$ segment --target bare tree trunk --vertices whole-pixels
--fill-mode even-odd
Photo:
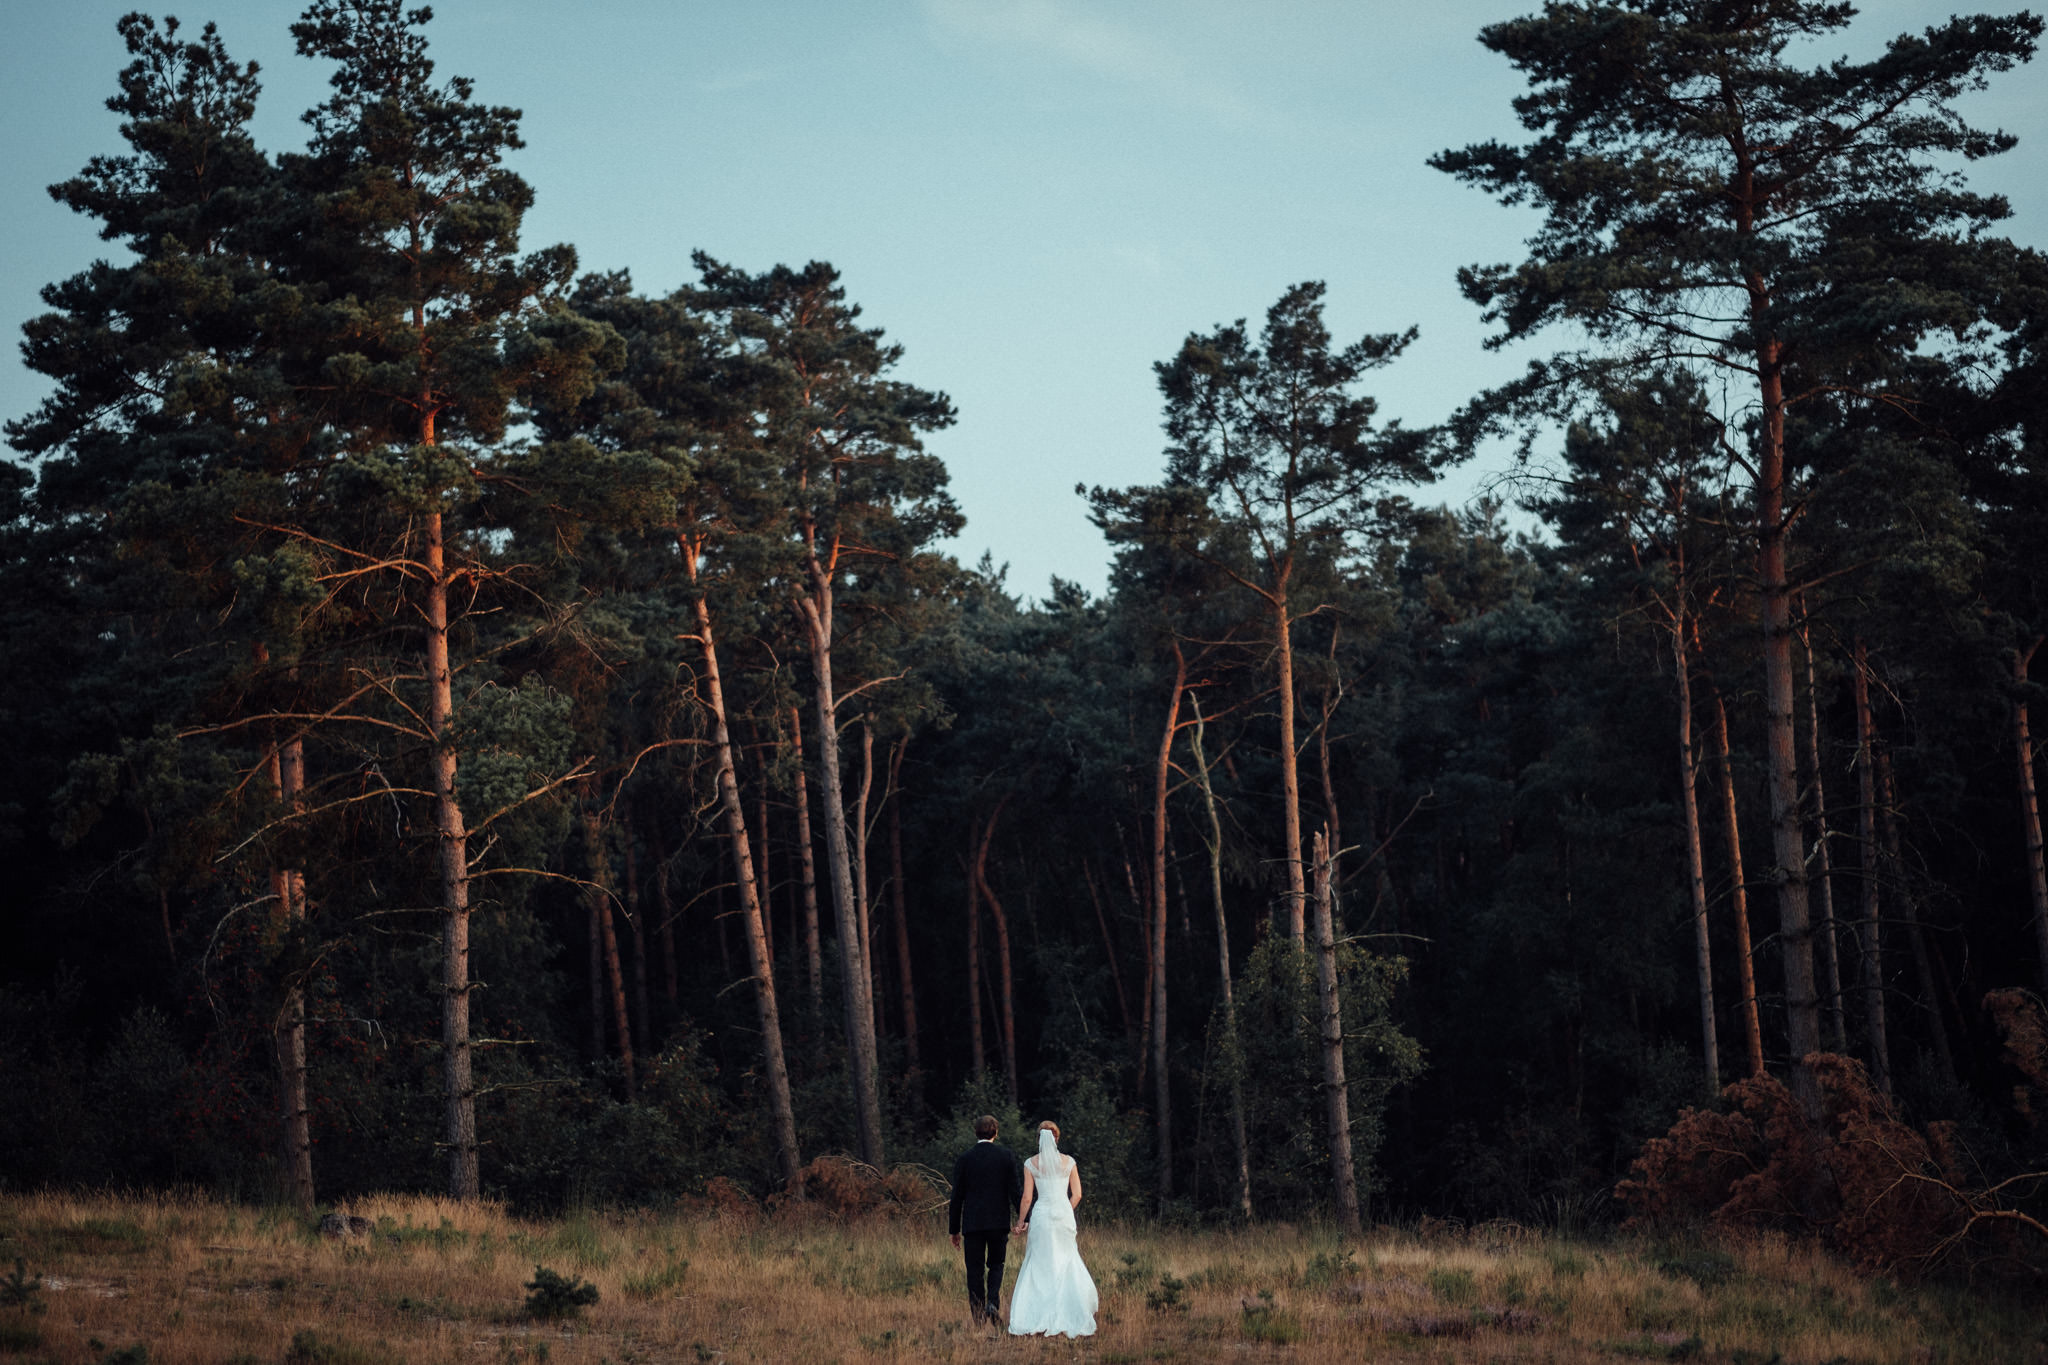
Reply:
[[[855,802],[853,847],[857,916],[864,960],[869,966],[868,992],[871,1008],[869,1024],[877,1039],[883,1033],[883,1024],[878,992],[879,970],[875,963],[874,933],[871,918],[871,901],[868,858],[870,835],[868,812],[875,770],[872,725],[864,716],[861,722],[862,775]]]
[[[1880,745],[1874,749],[1879,790],[1879,810],[1894,896],[1907,934],[1928,1016],[1936,1056],[1943,1078],[1952,1085],[1957,1077],[1944,1018],[1942,994],[1906,873],[1897,809],[1897,791],[1887,750]]]
[[[646,939],[640,896],[631,805],[621,803],[623,835],[622,839],[625,880],[625,913],[633,944],[635,1027],[634,1040],[637,1055],[644,1059],[648,1056],[651,1021],[647,963]]]
[[[458,1201],[478,1198],[480,1191],[470,1028],[469,926],[467,828],[456,790],[458,755],[451,733],[453,703],[448,604],[452,575],[446,563],[441,512],[425,514],[427,726],[431,739],[429,762],[434,800],[440,905],[443,921],[442,966],[442,1038],[445,1115],[443,1140],[449,1163],[450,1196]],[[423,424],[423,444],[435,444],[431,416]]]
[[[1281,762],[1284,849],[1282,861],[1286,876],[1289,937],[1297,947],[1305,946],[1306,882],[1304,875],[1294,689],[1290,615],[1287,596],[1288,574],[1284,566],[1277,574],[1276,594],[1270,599],[1273,614],[1279,714],[1279,757]]]
[[[1327,833],[1319,831],[1313,841],[1317,974],[1327,1142],[1340,1225],[1345,1233],[1355,1237],[1362,1234],[1360,1210],[1350,1132],[1342,1015],[1337,972],[1334,900]]]
[[[664,978],[664,998],[671,1007],[678,1003],[679,987],[675,949],[674,923],[676,916],[670,884],[670,870],[667,857],[662,855],[658,839],[653,847],[657,857],[654,880],[661,917],[657,935],[662,955]]]
[[[981,1000],[980,882],[974,869],[980,843],[978,834],[973,836],[973,845],[961,864],[967,887],[967,966],[966,981],[968,990],[971,1063],[972,1073],[977,1080],[986,1074],[986,1051]]]
[[[1856,712],[1860,808],[1859,812],[1860,874],[1862,905],[1861,980],[1872,1082],[1881,1093],[1891,1093],[1891,1071],[1887,1034],[1882,961],[1881,908],[1881,884],[1878,875],[1877,797],[1874,755],[1874,727],[1869,696],[1867,650],[1860,636],[1856,641],[1852,686]]]
[[[803,759],[801,718],[798,708],[792,707],[790,712],[796,772],[795,789],[801,874],[802,878],[803,932],[810,997],[813,1008],[822,1006],[822,959],[813,835],[810,817],[807,778]]]
[[[2014,739],[2019,775],[2023,829],[2028,865],[2032,918],[2040,964],[2042,991],[2048,994],[2048,858],[2044,858],[2044,844],[2037,792],[2033,746],[2030,735],[2029,712],[2025,691],[2031,659],[2044,641],[2039,635],[2023,650],[2015,653],[2012,669],[2017,687],[2013,711]]]
[[[1188,697],[1196,720],[1191,735],[1192,755],[1209,827],[1207,838],[1212,896],[1216,914],[1220,1000],[1222,1005],[1230,1082],[1230,1117],[1234,1159],[1235,1201],[1239,1215],[1249,1221],[1252,1215],[1248,1149],[1243,1099],[1242,1062],[1234,1003],[1230,947],[1222,880],[1222,829],[1204,752],[1204,724],[1197,692]]]
[[[973,874],[983,899],[989,907],[997,938],[1000,1012],[999,1021],[1004,1060],[1006,1093],[1013,1105],[1017,1099],[1017,1065],[1012,958],[1006,915],[986,873],[987,854],[1002,810],[1007,801],[1005,796],[991,813],[984,829],[975,858]]]
[[[1693,914],[1697,988],[1701,1026],[1702,1050],[1709,1093],[1718,1094],[1721,1087],[1718,1057],[1718,1042],[1711,964],[1708,905],[1705,882],[1701,827],[1697,796],[1698,775],[1692,732],[1692,698],[1685,621],[1680,617],[1672,631],[1672,648],[1679,695],[1677,740],[1681,765],[1682,806],[1685,824],[1688,888]]]
[[[913,981],[900,815],[902,799],[901,768],[910,736],[905,735],[895,744],[890,760],[889,795],[890,883],[900,995],[900,1006],[908,1069],[914,1076],[921,1071],[917,1017]]]
[[[796,602],[807,632],[812,658],[821,799],[825,818],[828,872],[831,876],[846,998],[846,1029],[861,1160],[877,1168],[884,1164],[873,1002],[866,940],[856,895],[839,756],[836,692],[833,681],[833,588],[821,565],[814,558],[809,568],[809,592]]]
[[[304,989],[296,979],[287,986],[272,1033],[279,1078],[279,1106],[286,1182],[293,1205],[302,1212],[312,1212],[316,1201],[311,1155]],[[289,811],[301,808],[304,785],[303,743],[295,736],[271,747],[269,757],[271,780],[280,805]],[[271,875],[273,893],[279,903],[279,915],[289,935],[303,929],[306,911],[305,877],[301,868],[276,867]]]
[[[700,590],[694,598],[696,637],[703,654],[705,703],[712,725],[718,789],[728,837],[732,849],[764,1056],[764,1071],[769,1096],[772,1137],[777,1146],[781,1174],[786,1190],[800,1191],[801,1160],[780,1026],[774,979],[763,922],[763,908],[756,897],[753,858],[741,801],[708,601]],[[683,546],[686,568],[693,586],[696,582],[699,547],[686,541]]]
[[[1790,524],[1785,505],[1785,408],[1782,346],[1769,332],[1767,318],[1759,316],[1758,369],[1762,417],[1756,486],[1758,588],[1763,630],[1765,749],[1774,864],[1770,875],[1777,888],[1791,1086],[1809,1115],[1818,1118],[1821,1100],[1817,1081],[1805,1059],[1821,1049],[1794,722],[1794,686],[1787,553]],[[1761,294],[1752,293],[1753,306],[1761,311],[1769,305]]]
[[[1802,611],[1801,636],[1806,668],[1808,711],[1808,751],[1812,780],[1819,917],[1818,954],[1824,992],[1824,1013],[1832,1046],[1840,1054],[1848,1050],[1837,926],[1832,890],[1831,842],[1826,803],[1816,671],[1809,630]]]
[[[1725,704],[1717,689],[1713,695],[1717,757],[1724,803],[1724,820],[1732,878],[1731,900],[1736,931],[1740,990],[1742,997],[1739,1008],[1744,1025],[1748,1075],[1757,1077],[1765,1074],[1757,993],[1736,792],[1734,783]]]
[[[1084,883],[1089,893],[1105,948],[1106,958],[1109,964],[1123,1028],[1127,1037],[1132,1031],[1132,1019],[1127,996],[1121,974],[1116,947],[1106,919],[1101,896],[1092,871],[1092,864],[1083,858],[1081,865]]]
[[[762,929],[772,969],[774,958],[774,937],[772,921],[772,887],[770,873],[771,842],[769,836],[768,780],[769,756],[765,746],[759,746],[760,760],[760,773],[755,802],[755,819],[752,837],[755,853],[756,900],[761,908]]]
[[[581,817],[584,848],[589,874],[584,893],[599,924],[612,1024],[629,1100],[635,1097],[637,1077],[634,1050],[612,910],[610,863],[594,781],[585,789]]]
[[[1177,641],[1174,646],[1175,669],[1154,772],[1152,911],[1148,936],[1151,988],[1151,1041],[1154,1076],[1155,1125],[1158,1160],[1158,1194],[1160,1211],[1163,1216],[1172,1197],[1172,1130],[1168,1054],[1168,989],[1166,972],[1168,835],[1167,800],[1170,788],[1171,751],[1179,724],[1179,713],[1186,682],[1186,663]]]

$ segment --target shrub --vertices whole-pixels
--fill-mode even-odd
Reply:
[[[524,1309],[531,1318],[544,1321],[567,1319],[577,1316],[583,1307],[596,1304],[599,1300],[599,1292],[594,1285],[573,1277],[565,1277],[550,1269],[536,1264],[534,1279],[524,1286],[529,1290]]]

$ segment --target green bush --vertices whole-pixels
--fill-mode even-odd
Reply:
[[[599,1290],[593,1285],[574,1277],[565,1277],[550,1269],[536,1265],[534,1279],[525,1285],[529,1292],[525,1304],[526,1314],[537,1320],[548,1321],[574,1318],[583,1308],[599,1302]]]

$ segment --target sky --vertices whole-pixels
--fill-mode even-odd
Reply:
[[[757,272],[779,262],[831,261],[864,318],[906,349],[897,377],[951,395],[960,420],[929,443],[946,460],[967,524],[954,553],[1007,565],[1012,590],[1041,597],[1053,575],[1100,591],[1109,555],[1074,486],[1151,482],[1164,466],[1153,368],[1190,333],[1261,314],[1292,283],[1321,279],[1337,341],[1419,326],[1420,340],[1368,383],[1385,417],[1429,425],[1545,349],[1485,351],[1479,311],[1456,292],[1459,265],[1516,259],[1534,215],[1503,207],[1424,164],[1440,149],[1519,134],[1509,103],[1522,88],[1510,66],[1475,41],[1481,26],[1535,9],[1534,0],[862,0],[438,0],[428,29],[439,74],[475,77],[479,100],[523,108],[526,146],[510,163],[537,191],[525,244],[573,243],[586,270],[629,269],[640,289],[662,292],[693,279],[693,249]],[[37,290],[116,250],[43,190],[121,144],[106,102],[125,57],[114,23],[138,0],[13,0],[0,66],[0,325],[10,336],[41,309]],[[199,0],[168,9],[192,28],[216,20],[230,52],[264,70],[256,136],[272,151],[303,145],[299,115],[325,96],[327,69],[292,52],[293,0]],[[2020,135],[2019,150],[1972,169],[1971,184],[2012,198],[2007,236],[2048,247],[2048,61],[2036,61],[1964,101],[1966,116]],[[1876,0],[1813,56],[1872,55],[1889,36],[1945,20],[1953,6],[1924,0]],[[1501,465],[1485,455],[1415,496],[1458,506],[1485,490]],[[0,359],[0,416],[23,415],[47,388],[12,355]]]

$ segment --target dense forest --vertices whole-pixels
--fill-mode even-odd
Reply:
[[[2048,584],[2048,260],[1998,235],[2007,205],[1970,189],[1966,166],[2013,143],[1956,115],[1956,98],[2032,57],[2036,17],[1961,17],[1858,62],[1798,63],[1853,13],[1815,0],[1565,0],[1479,36],[1528,80],[1511,118],[1529,139],[1444,150],[1434,163],[1485,196],[1541,212],[1525,258],[1460,274],[1502,342],[1547,338],[1546,358],[1428,429],[1387,419],[1369,393],[1415,332],[1332,336],[1321,282],[1289,288],[1260,320],[1206,320],[1154,367],[1164,440],[1156,483],[1080,490],[1115,557],[1102,595],[1056,580],[1041,601],[941,548],[963,525],[925,436],[953,422],[942,356],[905,356],[824,263],[758,268],[697,256],[697,278],[658,290],[522,243],[519,115],[434,72],[425,13],[387,0],[313,0],[291,32],[333,80],[301,150],[269,152],[249,135],[260,85],[216,34],[131,15],[115,96],[125,140],[51,193],[98,225],[110,257],[49,286],[22,349],[50,396],[6,427],[18,458],[0,465],[0,700],[14,754],[0,777],[0,1152],[4,1184],[198,1185],[310,1206],[371,1189],[435,1190],[529,1206],[803,1194],[820,1157],[945,1169],[972,1113],[1060,1121],[1097,1205],[1137,1217],[1612,1220],[1615,1186],[1653,1138],[1744,1113],[1772,1086],[1821,1129],[1855,1105],[1927,1140],[1927,1180],[1984,1188],[2048,1162],[2048,913],[2034,724]],[[1520,451],[1492,498],[1461,510],[1431,504],[1431,481],[1482,448]],[[2039,1215],[2038,1182],[1982,1204]]]

